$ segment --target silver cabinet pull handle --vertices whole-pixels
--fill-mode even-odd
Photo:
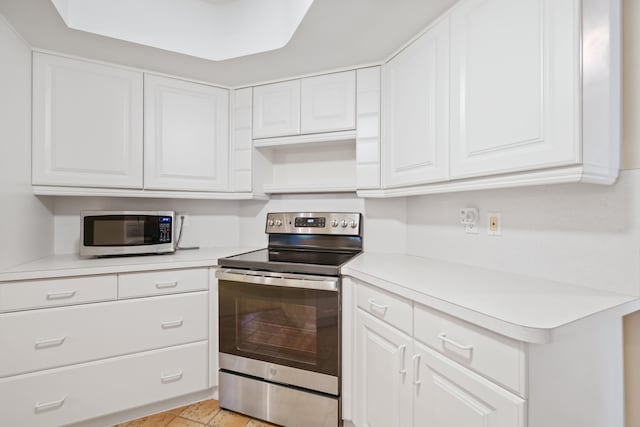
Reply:
[[[383,305],[376,303],[374,299],[369,299],[367,300],[370,305],[371,309],[372,312],[376,310],[378,310],[379,311],[381,315],[385,315],[388,308],[388,306],[387,305]]]
[[[165,329],[177,328],[182,326],[183,324],[183,319],[178,319],[180,320],[162,322],[161,325],[162,328]]]
[[[168,383],[178,381],[182,378],[183,374],[183,371],[181,371],[175,374],[161,376],[161,382],[164,383]]]
[[[76,290],[67,290],[69,291],[52,292],[48,292],[45,299],[49,300],[68,299],[74,297],[77,292]]]
[[[64,396],[64,397],[58,400],[44,403],[36,402],[34,408],[36,412],[39,412],[52,409],[56,409],[62,406],[64,403],[67,396]]]
[[[419,371],[421,354],[415,354],[412,358],[414,364],[413,369],[414,369],[414,373],[413,384],[418,387],[421,383]]]
[[[38,349],[52,347],[62,345],[66,339],[66,336],[61,336],[63,337],[47,339],[43,340],[39,340],[35,342],[35,348]]]
[[[407,345],[402,345],[398,347],[398,349],[400,357],[400,366],[399,373],[402,375],[406,374],[405,360],[406,346]]]
[[[442,340],[444,342],[452,345],[455,347],[460,348],[458,349],[469,351],[473,349],[473,345],[467,345],[461,344],[447,337],[448,336],[444,333],[440,333],[439,335],[438,333],[438,338]]]
[[[155,286],[158,289],[162,289],[173,288],[177,287],[178,283],[178,281],[169,281],[171,282],[166,282],[156,283]]]

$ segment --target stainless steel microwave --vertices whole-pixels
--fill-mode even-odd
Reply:
[[[80,256],[103,256],[141,254],[155,254],[171,252],[175,251],[173,227],[175,215],[173,211],[82,211],[81,216],[80,243]]]

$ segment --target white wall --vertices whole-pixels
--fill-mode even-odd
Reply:
[[[576,184],[460,193],[414,198],[409,199],[407,205],[408,226],[407,253],[571,283],[628,294],[640,294],[640,226],[640,171],[625,171],[615,186]],[[460,207],[478,207],[480,211],[480,234],[466,234],[458,219],[458,212]],[[487,211],[499,211],[502,215],[502,237],[487,236]]]
[[[31,183],[31,51],[29,46],[0,15],[0,146],[2,155],[0,157],[0,210],[2,217],[0,224],[0,234],[2,241],[0,248],[0,270],[51,254],[53,250],[53,216],[48,206],[48,202],[40,200],[32,194]]]
[[[79,216],[81,211],[86,210],[172,210],[178,213],[186,214],[185,226],[181,246],[219,247],[240,245],[240,235],[239,202],[233,201],[162,199],[110,198],[75,197],[57,197],[54,202],[55,222],[55,254],[79,253],[79,245],[80,223]]]

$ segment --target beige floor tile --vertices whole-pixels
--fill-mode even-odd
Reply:
[[[246,427],[278,427],[277,425],[269,423],[268,422],[254,419],[251,419],[246,425]]]
[[[174,414],[165,413],[157,414],[141,418],[130,422],[126,424],[126,427],[165,427],[174,418]]]
[[[216,427],[245,427],[250,419],[249,417],[236,413],[222,409],[218,413],[209,423],[209,426]]]
[[[175,417],[166,427],[201,427],[205,426],[205,424],[199,423],[194,421],[179,417]]]
[[[215,400],[207,400],[190,405],[181,412],[180,416],[187,419],[205,424],[214,418],[220,410],[219,403]]]
[[[165,412],[170,413],[176,415],[180,415],[185,409],[189,407],[189,405],[185,405],[187,406],[184,406],[167,411]]]

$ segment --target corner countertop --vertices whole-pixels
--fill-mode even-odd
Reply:
[[[546,343],[551,341],[554,329],[594,314],[626,304],[640,301],[638,297],[614,293],[558,282],[415,256],[392,254],[364,253],[342,267],[342,274],[358,279],[419,303],[517,340],[532,343]]]
[[[142,271],[217,266],[217,259],[257,249],[250,247],[220,247],[218,248],[205,248],[194,250],[186,250],[178,251],[172,254],[98,258],[85,258],[76,254],[60,255],[55,255],[43,258],[6,270],[0,271],[0,282],[51,278]]]

